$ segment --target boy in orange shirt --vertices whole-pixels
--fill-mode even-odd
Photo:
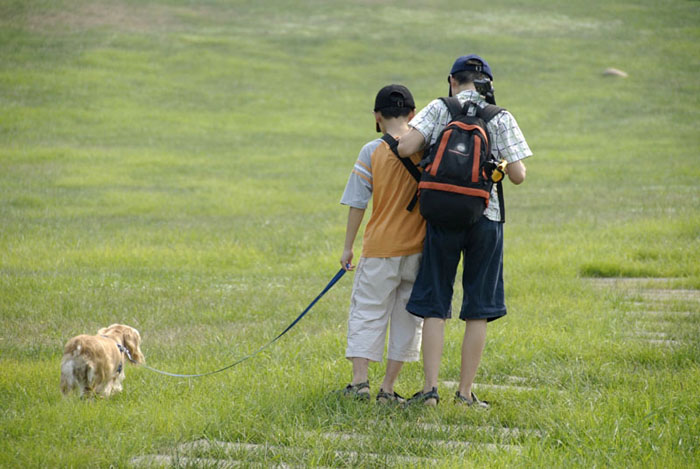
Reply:
[[[339,263],[347,270],[353,270],[353,245],[369,201],[373,199],[372,213],[364,233],[361,256],[354,279],[348,325],[346,357],[352,361],[353,380],[342,392],[346,395],[368,400],[370,396],[368,376],[369,361],[382,361],[387,328],[390,323],[387,370],[377,397],[377,402],[402,402],[403,398],[394,391],[394,384],[404,362],[420,360],[422,320],[406,311],[405,306],[410,296],[419,266],[425,233],[425,222],[416,206],[410,211],[406,209],[416,193],[417,182],[383,139],[375,139],[364,146],[359,154],[340,203],[349,207],[344,250]],[[398,139],[410,130],[408,123],[415,113],[415,104],[410,91],[402,85],[390,85],[381,89],[376,97],[374,112],[378,131]],[[408,157],[415,166],[421,159],[421,152]]]

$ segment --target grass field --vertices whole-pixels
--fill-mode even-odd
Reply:
[[[696,1],[418,1],[293,2],[0,0],[0,467],[118,467],[133,466],[216,467],[700,467],[700,32],[700,4]],[[506,186],[507,213],[505,261],[508,316],[491,325],[477,383],[478,395],[494,404],[486,413],[457,408],[449,398],[459,377],[460,320],[449,321],[441,373],[441,404],[435,409],[391,409],[342,400],[332,393],[350,380],[350,364],[344,359],[346,322],[352,275],[345,276],[290,333],[260,355],[224,373],[200,379],[176,379],[127,365],[124,393],[94,402],[62,397],[58,387],[61,350],[68,338],[119,321],[139,328],[149,365],[181,374],[213,370],[257,349],[287,326],[337,272],[348,211],[337,203],[361,145],[376,137],[371,110],[377,89],[400,81],[412,90],[419,108],[447,92],[446,76],[455,57],[472,51],[485,56],[493,67],[498,103],[514,113],[535,155],[527,161],[528,179],[522,186]],[[396,391],[409,395],[423,385],[421,364],[406,365]],[[377,363],[370,374],[375,394],[384,371]],[[607,66],[627,71],[629,78],[602,76]]]

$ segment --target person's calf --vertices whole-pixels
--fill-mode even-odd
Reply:
[[[366,358],[358,357],[351,357],[353,377],[351,383],[353,385],[358,385],[368,381],[369,364],[370,360]]]
[[[387,362],[386,374],[385,375],[381,386],[381,390],[389,394],[394,394],[394,385],[402,367],[404,362],[392,359],[388,359]]]

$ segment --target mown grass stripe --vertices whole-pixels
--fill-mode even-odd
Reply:
[[[590,278],[586,280],[591,284],[598,287],[605,287],[621,289],[634,289],[643,288],[650,284],[663,283],[668,283],[674,279],[668,278],[656,278],[642,277],[638,278],[634,277],[612,277],[608,278]]]
[[[229,469],[243,467],[251,467],[251,463],[237,460],[227,460],[211,458],[187,457],[179,457],[164,455],[147,455],[132,458],[131,462],[131,466],[138,468],[155,468],[178,467],[203,467],[221,469]],[[288,469],[290,466],[282,464],[267,466],[269,467],[283,469]]]
[[[653,310],[642,310],[638,309],[633,311],[628,314],[643,316],[647,316],[655,318],[658,317],[665,317],[663,316],[678,318],[685,318],[695,316],[700,316],[700,313],[696,312],[688,311],[675,311],[669,310],[665,311]]]
[[[636,292],[646,300],[657,301],[682,300],[689,301],[700,302],[700,290],[675,289],[647,289]]]
[[[679,325],[680,323],[651,317],[643,320],[637,320],[634,324],[635,331],[636,330],[648,331],[652,329],[660,332],[664,331],[668,331]]]
[[[215,440],[197,440],[178,445],[178,450],[186,453],[195,451],[199,453],[204,452],[222,452],[226,454],[251,453],[257,455],[269,453],[276,456],[286,456],[298,457],[316,451],[309,448],[273,445],[221,441]],[[350,450],[331,450],[330,453],[336,458],[347,464],[354,464],[366,461],[387,461],[400,464],[435,463],[436,459],[397,454],[387,454]],[[358,435],[358,439],[363,438]]]
[[[477,389],[487,389],[500,390],[521,392],[525,392],[540,391],[540,389],[538,388],[528,386],[505,384],[479,383],[476,382],[472,385]],[[441,381],[442,385],[449,388],[456,388],[460,385],[458,381]]]
[[[515,438],[532,436],[540,438],[545,434],[541,431],[536,429],[526,429],[515,427],[501,427],[490,425],[454,424],[442,424],[420,423],[416,426],[423,430],[434,432],[442,432],[450,434],[472,433],[491,435],[500,438]]]
[[[477,450],[500,451],[521,451],[518,445],[493,443],[487,442],[446,440],[430,437],[432,438],[409,438],[403,439],[414,447],[428,446],[443,449],[448,449],[470,451]],[[319,435],[328,440],[349,441],[359,443],[364,443],[371,440],[371,436],[365,434],[334,432],[326,432]]]
[[[633,330],[631,333],[631,337],[635,338],[650,339],[648,338],[655,339],[664,339],[669,337],[669,334],[664,332],[650,331],[642,330]]]
[[[671,347],[677,347],[682,346],[686,344],[685,342],[671,339],[642,339],[642,341],[647,343],[651,345],[661,345]]]

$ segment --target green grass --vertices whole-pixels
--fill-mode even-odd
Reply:
[[[88,1],[0,0],[0,467],[127,467],[136,456],[159,454],[177,457],[232,457],[251,465],[501,467],[697,467],[700,450],[700,311],[696,297],[646,301],[641,293],[592,286],[588,277],[669,278],[651,288],[700,289],[699,41],[700,5],[693,1],[603,1],[466,2],[290,2]],[[251,352],[280,332],[316,295],[337,270],[347,211],[337,204],[358,150],[375,135],[371,109],[378,88],[397,81],[411,88],[419,108],[447,92],[445,78],[455,56],[474,51],[486,56],[494,71],[498,102],[514,113],[533,151],[525,185],[507,187],[506,286],[509,315],[491,326],[477,383],[521,386],[484,388],[479,395],[495,403],[488,413],[469,412],[452,405],[447,386],[437,410],[394,410],[342,401],[330,393],[348,383],[351,365],[343,358],[351,276],[342,279],[293,331],[260,355],[223,374],[195,380],[174,379],[129,366],[123,394],[90,403],[59,395],[59,361],[67,338],[119,321],[139,328],[150,366],[183,373],[213,370]],[[629,337],[640,308],[661,311],[645,325],[662,324],[676,346],[656,346]],[[458,380],[462,322],[449,321],[440,379]],[[262,445],[263,450],[224,449],[187,453],[177,445],[202,439]],[[405,367],[396,390],[407,395],[422,386],[421,365],[413,362]],[[510,444],[519,451],[446,448],[439,440]],[[627,80],[601,76],[607,66],[626,70]],[[375,393],[384,368],[373,364],[370,377]],[[503,434],[498,428],[520,428],[520,434]],[[360,435],[346,440],[328,436],[347,433]]]

